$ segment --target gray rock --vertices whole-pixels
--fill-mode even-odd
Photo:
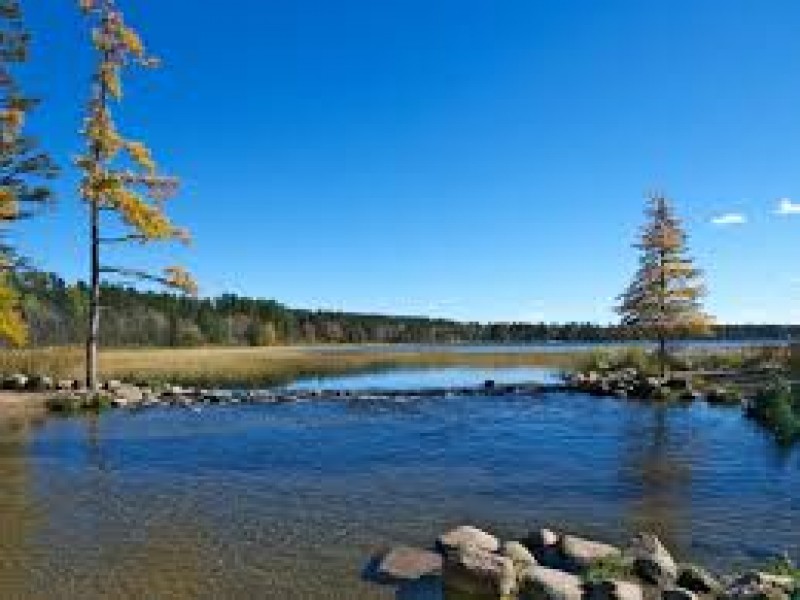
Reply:
[[[402,581],[412,581],[424,577],[441,573],[443,562],[441,554],[410,547],[403,546],[391,549],[381,560],[377,568],[378,575],[389,580]]]
[[[104,388],[108,391],[112,391],[113,392],[119,390],[123,386],[122,382],[118,380],[109,380],[104,384]]]
[[[471,546],[491,552],[497,552],[500,546],[499,540],[494,536],[486,532],[472,526],[460,526],[440,536],[437,542],[439,547],[446,552],[455,550]]]
[[[11,375],[4,380],[4,385],[5,389],[16,390],[20,391],[26,389],[28,384],[29,378],[22,374],[17,373]]]
[[[549,529],[544,528],[531,532],[526,540],[528,547],[535,549],[541,549],[549,547],[557,547],[559,540],[559,535],[555,532]]]
[[[790,577],[779,576],[761,572],[753,571],[744,574],[733,581],[733,583],[724,589],[720,596],[729,600],[788,600],[796,586],[794,580]]]
[[[678,567],[671,555],[655,535],[648,533],[641,533],[632,540],[630,549],[634,560],[634,568],[639,576],[647,582],[664,586],[674,583],[678,576]]]
[[[622,556],[621,550],[611,545],[568,535],[561,538],[559,545],[560,552],[568,568],[576,570],[584,570],[590,567],[594,563],[602,559]]]
[[[444,584],[447,589],[489,599],[503,599],[515,592],[517,585],[516,574],[513,562],[510,558],[496,554],[476,546],[467,545],[451,551],[447,554],[444,564],[443,574]]]
[[[56,383],[56,389],[60,391],[68,391],[76,389],[78,387],[78,383],[73,379],[66,379],[60,380]]]
[[[503,544],[501,551],[502,555],[511,559],[518,572],[522,569],[532,566],[534,566],[538,563],[532,553],[522,544],[516,541],[508,541]]]
[[[705,569],[697,565],[690,564],[680,565],[677,581],[678,585],[687,590],[701,594],[716,593],[721,589],[722,585],[712,574]]]
[[[141,403],[144,399],[144,392],[136,386],[124,384],[121,384],[114,392],[116,398],[124,400],[128,404],[136,404]]]
[[[662,591],[662,600],[698,600],[698,596],[693,592],[681,587],[668,587]]]
[[[521,572],[519,577],[521,594],[520,598],[527,600],[581,600],[583,593],[582,580],[575,575],[558,570],[540,566],[534,566],[526,569]]]
[[[642,587],[639,584],[627,581],[617,580],[604,580],[606,581],[590,582],[586,584],[587,600],[643,600],[644,594]]]

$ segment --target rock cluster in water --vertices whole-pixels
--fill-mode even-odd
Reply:
[[[752,570],[741,575],[718,577],[699,565],[679,563],[655,535],[644,533],[636,535],[625,548],[544,529],[535,531],[522,540],[501,542],[496,536],[471,526],[462,526],[440,535],[433,551],[404,547],[394,548],[378,559],[375,571],[379,581],[400,584],[427,578],[442,578],[446,600],[699,600],[706,599],[735,600],[789,600],[796,597],[800,590],[796,578]]]
[[[741,404],[745,402],[741,394],[722,386],[701,386],[698,379],[687,375],[673,375],[661,377],[644,375],[635,368],[623,368],[617,370],[605,372],[591,371],[567,375],[565,379],[567,386],[571,389],[596,395],[652,400],[676,400],[691,401],[703,399],[711,403],[732,404]]]

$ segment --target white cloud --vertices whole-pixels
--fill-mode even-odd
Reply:
[[[788,197],[780,199],[778,208],[776,210],[776,214],[783,215],[800,215],[800,203],[796,203],[792,202]]]
[[[728,225],[741,225],[747,223],[747,217],[740,213],[728,213],[716,216],[711,219],[711,223],[715,225],[725,226]]]

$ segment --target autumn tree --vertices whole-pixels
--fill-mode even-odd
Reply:
[[[26,116],[37,106],[39,101],[24,94],[14,76],[14,67],[27,62],[30,40],[30,35],[25,28],[21,6],[17,0],[0,0],[0,221],[3,227],[0,236],[0,340],[13,345],[22,345],[27,340],[27,329],[20,310],[18,294],[10,284],[9,273],[20,265],[20,259],[8,239],[8,230],[13,223],[33,215],[36,209],[51,200],[51,192],[46,181],[57,176],[57,168],[49,156],[39,149],[37,140],[25,133]]]
[[[621,317],[623,326],[631,327],[658,341],[660,370],[663,377],[666,368],[667,350],[667,340],[704,333],[710,324],[710,319],[702,312],[701,299],[705,291],[699,270],[694,267],[691,259],[687,257],[686,235],[670,201],[663,196],[655,194],[649,197],[646,213],[647,221],[642,230],[640,239],[635,246],[641,253],[639,268],[627,290],[620,297],[620,304],[617,309]]]
[[[101,263],[101,245],[132,242],[145,244],[156,241],[189,241],[188,231],[173,225],[165,213],[164,204],[177,191],[178,179],[160,174],[149,149],[142,142],[126,138],[118,130],[112,114],[112,106],[122,100],[122,73],[132,67],[155,68],[159,61],[148,54],[140,37],[125,21],[114,0],[80,0],[80,7],[91,24],[93,45],[96,52],[96,65],[83,133],[86,141],[86,151],[76,162],[82,173],[80,193],[88,205],[91,233],[89,327],[86,348],[86,378],[88,389],[97,390],[97,356],[100,325],[100,290],[101,276],[117,276],[154,282],[195,294],[196,284],[182,267],[167,267],[162,274],[153,274],[135,269]],[[103,217],[115,218],[113,224]],[[114,233],[105,233],[111,225]]]

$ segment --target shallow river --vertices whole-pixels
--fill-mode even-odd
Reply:
[[[436,590],[398,590],[361,581],[361,571],[371,554],[395,543],[428,544],[447,526],[469,522],[510,537],[544,524],[615,542],[640,529],[659,531],[683,558],[693,558],[718,568],[757,563],[783,550],[800,555],[800,451],[783,451],[734,409],[710,408],[702,404],[669,408],[559,393],[540,397],[470,397],[401,402],[308,402],[265,406],[211,407],[197,413],[181,409],[107,413],[96,419],[52,419],[36,425],[0,429],[0,597],[23,600],[116,598],[439,599]],[[368,382],[376,388],[387,383],[380,376]],[[453,379],[452,372],[424,377]]]

